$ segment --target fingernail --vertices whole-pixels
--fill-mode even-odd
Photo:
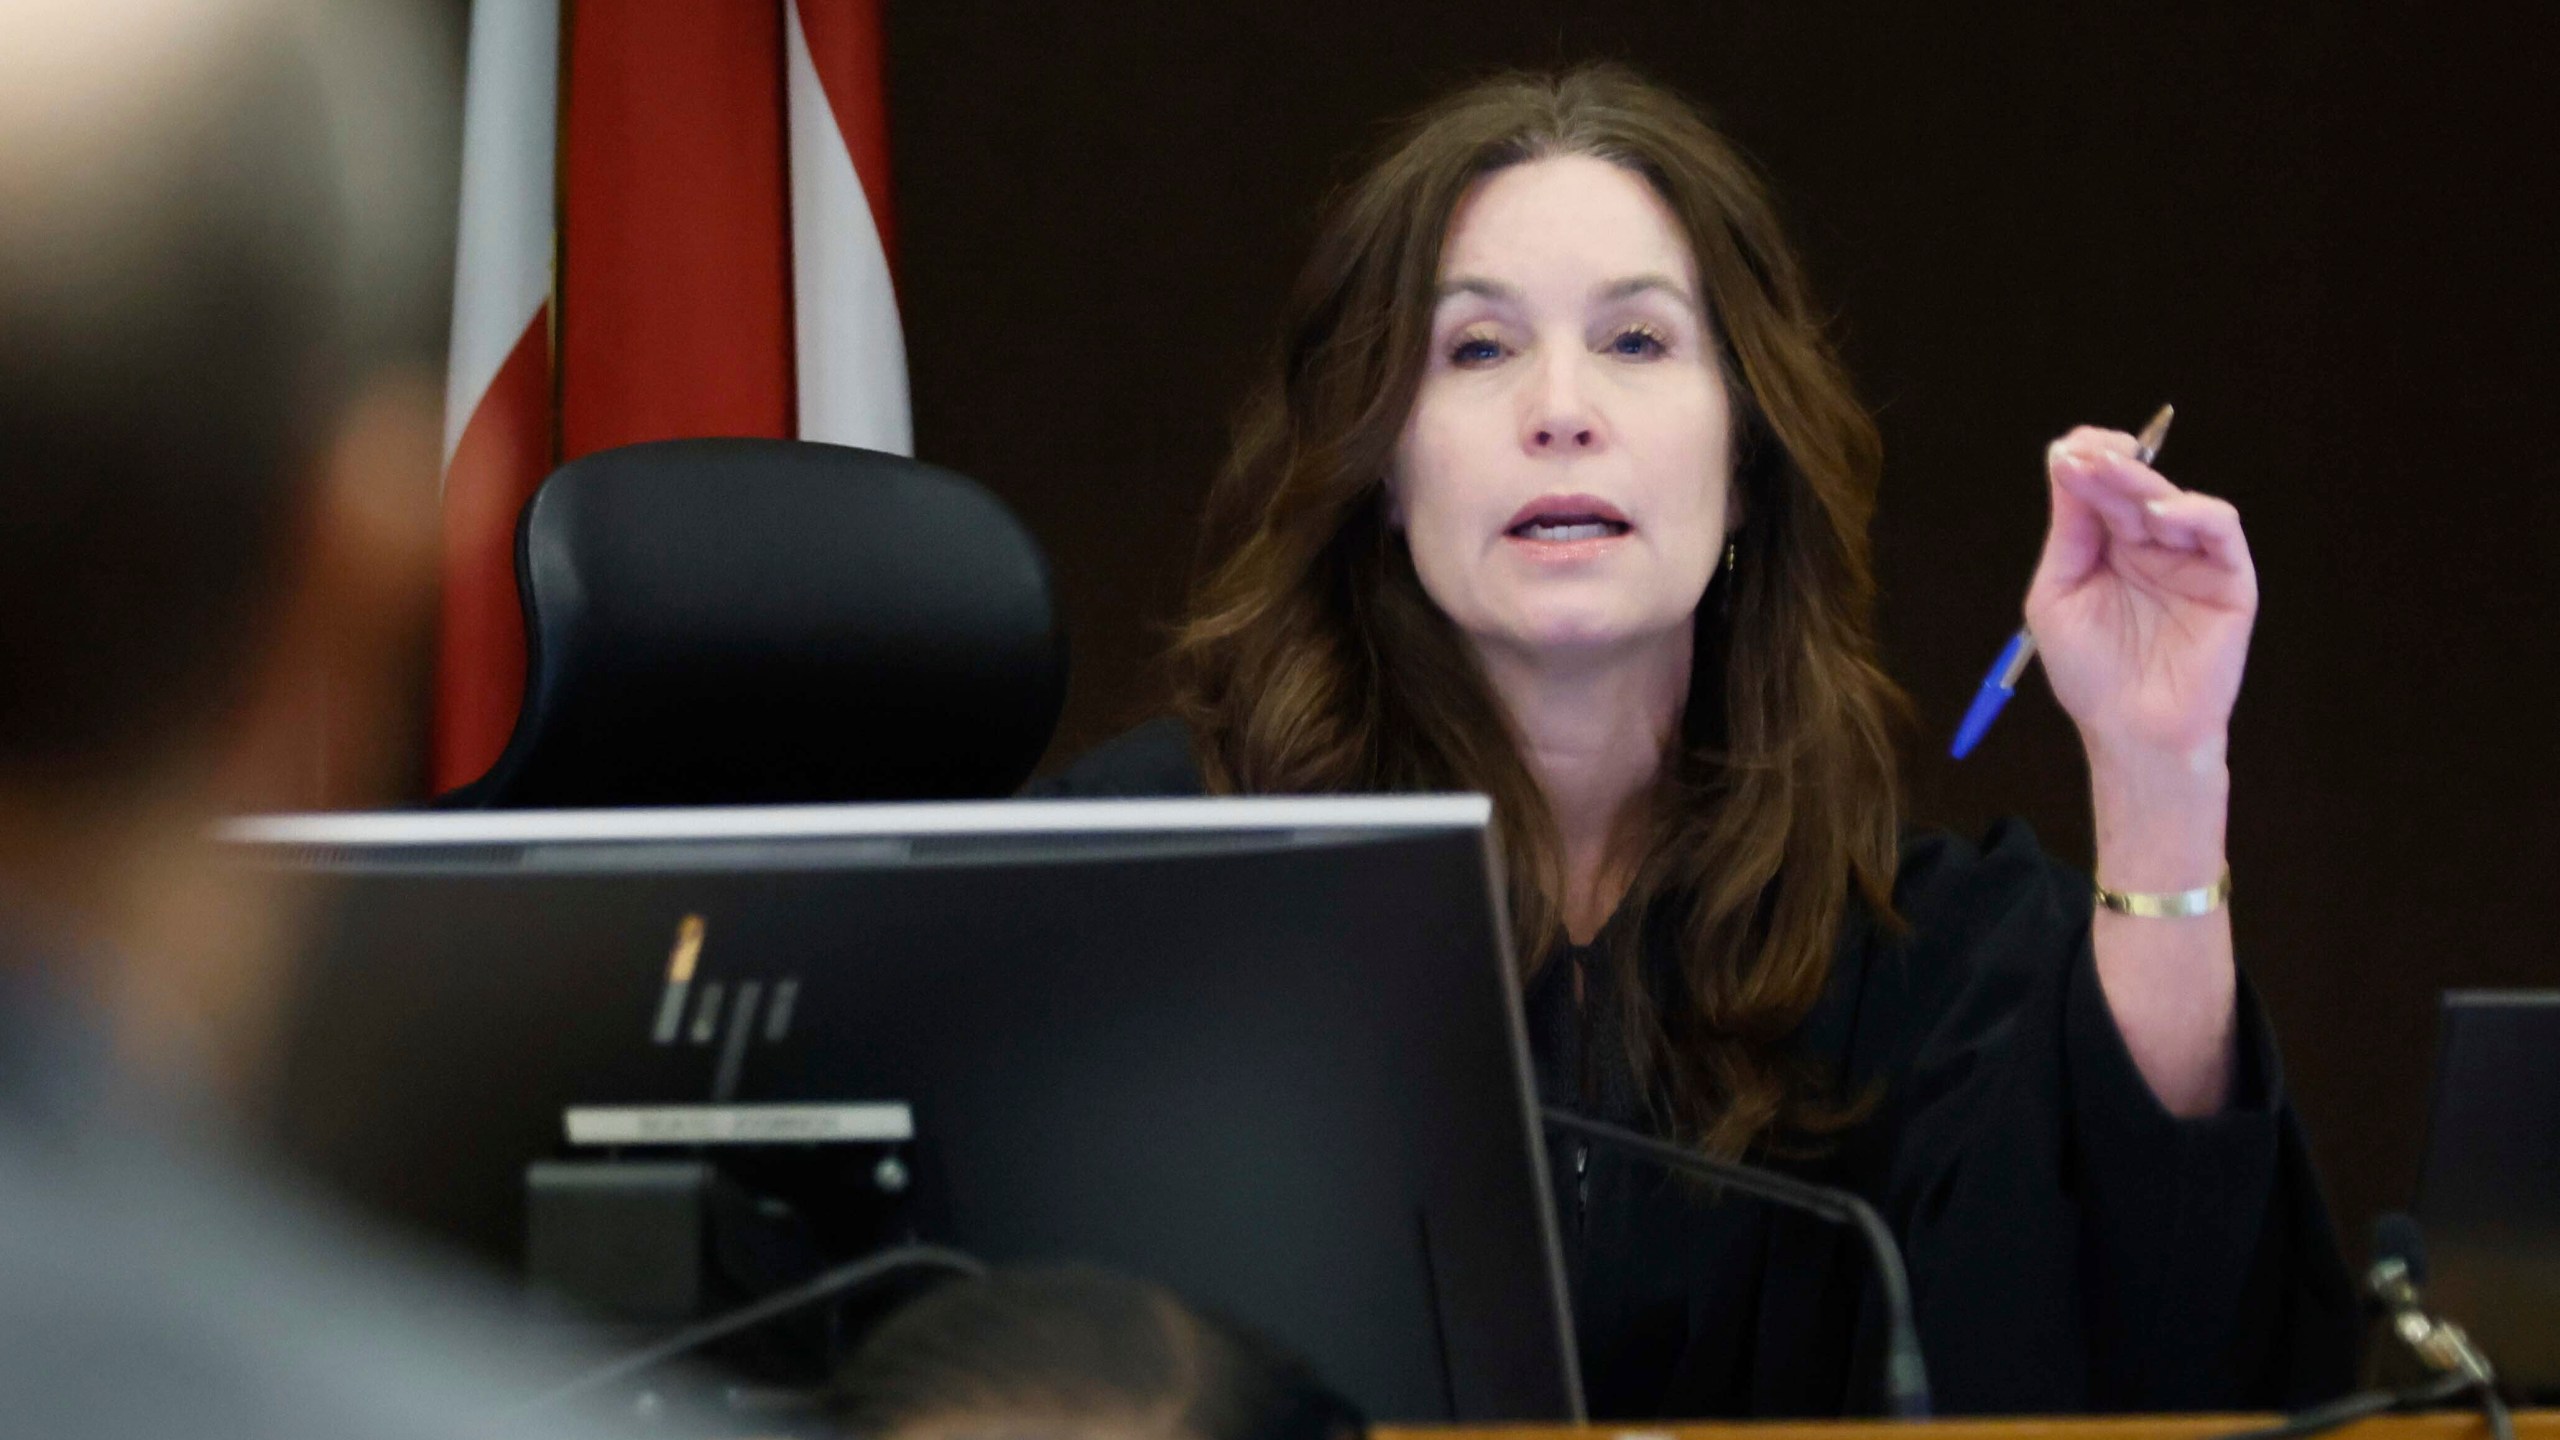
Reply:
[[[2057,440],[2048,446],[2048,463],[2055,466],[2067,466],[2077,468],[2086,468],[2086,462],[2083,457],[2066,447],[2063,442]]]
[[[2143,508],[2151,515],[2165,517],[2167,513],[2167,504],[2165,500],[2154,499],[2144,502]]]

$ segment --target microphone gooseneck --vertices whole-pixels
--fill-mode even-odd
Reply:
[[[2425,1310],[2421,1291],[2427,1272],[2421,1232],[2410,1216],[2394,1213],[2381,1216],[2374,1229],[2374,1261],[2365,1274],[2365,1290],[2387,1315],[2393,1332],[2431,1372],[2428,1379],[2405,1388],[2361,1390],[2289,1416],[2276,1425],[2225,1436],[2220,1440],[2302,1440],[2376,1415],[2422,1410],[2469,1396],[2479,1407],[2495,1440],[2515,1440],[2512,1418],[2498,1390],[2494,1370],[2459,1327]]]
[[[2388,1314],[2393,1332],[2431,1371],[2444,1376],[2459,1376],[2493,1395],[2497,1373],[2460,1326],[2425,1308],[2422,1291],[2428,1277],[2422,1235],[2413,1219],[2395,1211],[2378,1218],[2374,1232],[2374,1262],[2366,1274],[2366,1289]]]
[[[1886,1410],[1898,1419],[1926,1419],[1931,1411],[1930,1389],[1912,1310],[1907,1272],[1897,1244],[1872,1205],[1846,1190],[1811,1183],[1745,1164],[1710,1157],[1628,1129],[1552,1107],[1540,1107],[1548,1127],[1582,1137],[1688,1175],[1848,1227],[1857,1232],[1869,1250],[1885,1304],[1888,1326],[1884,1371]]]

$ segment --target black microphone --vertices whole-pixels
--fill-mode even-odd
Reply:
[[[1887,1347],[1883,1362],[1886,1410],[1898,1419],[1927,1419],[1931,1410],[1929,1383],[1913,1316],[1906,1268],[1896,1242],[1873,1207],[1852,1192],[1799,1180],[1746,1164],[1714,1158],[1633,1131],[1553,1107],[1540,1108],[1547,1126],[1589,1139],[1693,1177],[1855,1229],[1868,1248],[1886,1306],[1888,1322]]]
[[[2388,1261],[2398,1260],[2411,1285],[2422,1289],[2429,1282],[2422,1231],[2412,1217],[2402,1212],[2387,1212],[2376,1218],[2373,1234],[2374,1271],[2369,1273],[2369,1284]]]
[[[2379,1217],[2374,1228],[2374,1260],[2366,1275],[2366,1289],[2388,1314],[2394,1334],[2431,1370],[2440,1375],[2461,1375],[2484,1389],[2494,1387],[2497,1378],[2489,1362],[2459,1326],[2425,1309],[2422,1293],[2427,1277],[2423,1238],[2417,1224],[2406,1214],[2391,1212]]]
[[[2494,1440],[2514,1440],[2513,1420],[2495,1385],[2494,1371],[2459,1328],[2426,1312],[2420,1294],[2427,1275],[2423,1242],[2418,1226],[2408,1216],[2394,1213],[2379,1217],[2374,1230],[2374,1260],[2365,1275],[2365,1290],[2386,1312],[2394,1332],[2433,1373],[2430,1379],[2404,1388],[2361,1390],[2289,1416],[2276,1425],[2233,1433],[2218,1440],[2300,1440],[2378,1415],[2421,1410],[2468,1395],[2480,1406]]]

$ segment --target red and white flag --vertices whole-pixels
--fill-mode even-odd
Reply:
[[[516,516],[555,465],[599,449],[657,439],[728,435],[802,438],[912,453],[904,354],[893,283],[879,0],[724,0],[718,4],[580,3],[564,31],[563,0],[477,0],[469,48],[460,233],[446,413],[445,560],[432,771],[438,790],[476,779],[504,748],[521,696],[525,658],[512,548]]]

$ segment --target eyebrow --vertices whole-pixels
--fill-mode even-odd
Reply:
[[[1436,298],[1445,300],[1463,294],[1471,294],[1499,301],[1516,302],[1522,298],[1522,294],[1517,287],[1489,279],[1461,276],[1441,283],[1436,290]]]
[[[1685,288],[1672,278],[1654,273],[1648,273],[1616,280],[1598,288],[1598,297],[1605,300],[1618,300],[1648,291],[1658,291],[1668,295],[1693,311],[1698,308],[1697,303]]]
[[[1675,279],[1656,273],[1643,273],[1605,282],[1594,289],[1594,298],[1603,301],[1616,301],[1649,291],[1660,291],[1694,312],[1698,308],[1695,299]],[[1459,276],[1444,282],[1437,288],[1437,298],[1443,300],[1462,294],[1470,294],[1506,303],[1519,303],[1524,297],[1519,288],[1503,282],[1481,277]]]

